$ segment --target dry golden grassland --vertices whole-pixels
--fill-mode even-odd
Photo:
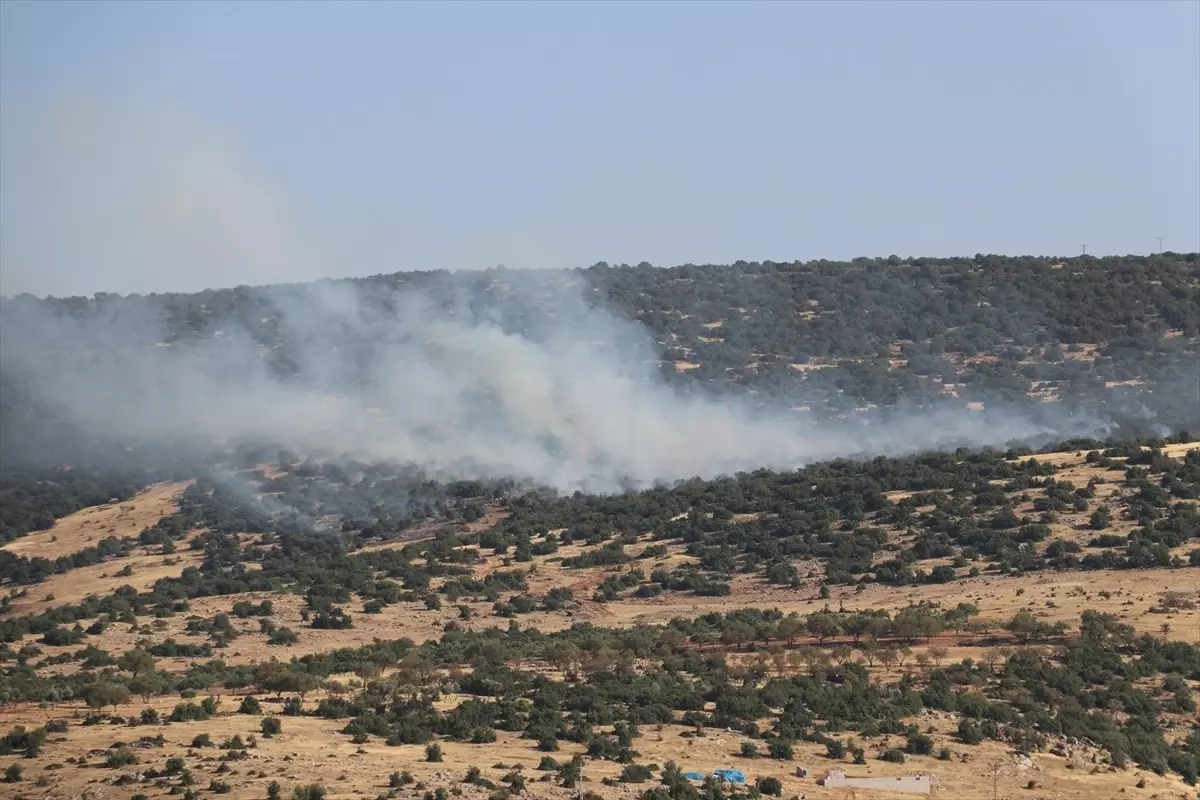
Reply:
[[[53,707],[23,704],[0,706],[0,732],[65,718],[67,733],[52,734],[38,758],[0,757],[0,769],[19,763],[26,777],[20,784],[0,785],[0,797],[90,798],[166,797],[168,789],[151,784],[109,785],[118,774],[163,767],[169,757],[184,757],[203,797],[219,796],[208,789],[212,779],[229,783],[228,798],[265,798],[269,781],[279,781],[288,797],[293,785],[320,782],[333,798],[373,798],[388,791],[388,775],[405,769],[427,788],[446,786],[467,797],[486,797],[487,789],[460,784],[463,773],[474,764],[493,782],[519,765],[532,798],[567,798],[574,793],[538,779],[540,754],[531,741],[501,730],[495,743],[482,745],[442,742],[443,763],[426,763],[422,746],[387,747],[375,738],[360,747],[339,731],[346,723],[307,717],[282,717],[283,734],[269,739],[259,734],[260,717],[235,714],[239,698],[230,692],[212,720],[156,726],[82,725],[87,710],[77,701]],[[553,632],[584,620],[605,627],[666,623],[673,618],[752,607],[808,614],[821,609],[898,609],[926,599],[948,607],[967,601],[979,607],[979,618],[1001,622],[1024,610],[1043,620],[1076,623],[1084,610],[1110,612],[1137,629],[1181,640],[1200,643],[1200,610],[1151,611],[1168,591],[1200,599],[1200,568],[1045,572],[1014,576],[988,574],[939,585],[832,587],[831,597],[820,599],[820,563],[797,564],[804,581],[799,589],[768,585],[758,576],[736,575],[730,597],[704,597],[671,591],[654,598],[597,603],[590,596],[611,570],[563,568],[561,560],[586,548],[571,544],[533,562],[528,591],[538,596],[556,587],[571,587],[577,602],[571,610],[520,615],[519,625]],[[869,758],[865,766],[836,765],[852,776],[936,775],[938,796],[970,800],[996,797],[1094,800],[1122,797],[1193,797],[1195,792],[1174,776],[1110,767],[1101,753],[1081,746],[1020,760],[996,741],[969,748],[954,740],[955,718],[931,713],[916,721],[954,754],[949,761],[917,756],[901,766],[872,758],[885,742],[880,737],[864,743]],[[433,611],[416,602],[392,604],[377,614],[362,613],[360,597],[345,606],[355,625],[348,630],[313,630],[302,621],[302,598],[293,594],[252,593],[194,599],[190,614],[201,618],[229,612],[237,600],[272,600],[275,625],[295,630],[300,640],[291,647],[269,646],[256,618],[232,620],[242,634],[213,655],[231,664],[247,664],[406,637],[418,642],[437,638],[450,621],[466,628],[507,627],[510,621],[493,615],[490,602],[468,602],[473,618],[461,621],[455,602]],[[818,744],[798,743],[795,763],[734,757],[746,738],[734,732],[708,730],[702,738],[691,737],[692,728],[644,726],[634,746],[643,765],[675,761],[686,769],[741,768],[754,777],[774,775],[784,782],[784,798],[885,798],[906,796],[875,791],[824,788],[814,780],[832,765]],[[5,545],[12,553],[52,558],[77,551],[106,536],[131,537],[173,510],[184,484],[162,484],[125,503],[89,508],[60,520],[54,527]],[[184,545],[170,557],[139,547],[132,554],[54,576],[13,601],[11,614],[34,613],[129,585],[141,590],[198,562],[201,556]],[[204,641],[186,634],[187,614],[159,620],[140,619],[137,627],[118,623],[88,642],[117,655],[144,641]],[[1060,468],[1056,478],[1082,486],[1095,479],[1099,502],[1120,500],[1122,473],[1087,463],[1082,451],[1036,456]],[[651,784],[602,785],[620,772],[620,764],[587,760],[584,789],[608,798],[633,798]],[[914,659],[934,645],[942,658],[984,657],[971,636],[947,633],[914,647]],[[235,735],[258,738],[247,759],[222,765],[220,748],[191,748],[192,739],[205,733],[217,744]],[[133,747],[139,763],[114,770],[101,766],[110,746],[162,734],[163,746]],[[1086,539],[1086,513],[1062,513],[1051,538]],[[135,717],[147,705],[166,715],[181,698],[170,695],[145,704],[135,697],[117,711]],[[689,562],[678,545],[670,545],[667,555],[637,564],[645,570]],[[179,673],[203,658],[162,658],[157,667]],[[473,566],[477,577],[511,566],[491,555]],[[495,510],[471,527],[476,530],[495,524],[503,515]],[[1134,523],[1114,517],[1111,533],[1126,534]],[[81,649],[87,644],[59,648],[40,645],[44,656]],[[895,681],[900,676],[877,666],[871,670],[882,681]],[[554,758],[565,760],[580,747],[565,742]],[[1200,443],[1168,447],[1168,455],[1178,456]],[[399,795],[419,798],[425,791],[408,785]],[[797,764],[813,769],[812,778],[795,777]],[[50,668],[54,672],[80,669],[77,661]],[[755,658],[755,654],[730,652],[731,662]],[[1016,514],[1031,513],[1031,503],[1017,503]],[[308,695],[304,705],[311,709],[322,695]],[[263,698],[265,714],[273,711],[272,698]],[[908,494],[892,493],[894,503]],[[922,669],[914,660],[905,669]]]

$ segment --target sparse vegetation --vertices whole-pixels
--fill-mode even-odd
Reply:
[[[413,772],[377,771],[372,789],[442,800],[475,786],[499,800],[527,791],[592,795],[626,782],[646,800],[744,797],[746,789],[689,783],[663,756],[694,751],[743,757],[755,795],[791,796],[794,763],[944,770],[1003,751],[1034,755],[1086,740],[1119,772],[1131,765],[1164,786],[1197,781],[1200,739],[1180,722],[1194,717],[1199,667],[1197,593],[1187,580],[1200,564],[1200,451],[1123,420],[1114,439],[814,463],[785,473],[762,470],[604,495],[562,494],[502,479],[441,482],[411,466],[281,452],[275,446],[236,444],[201,459],[175,454],[112,474],[83,462],[71,469],[32,465],[0,475],[0,539],[31,546],[0,550],[0,700],[46,727],[16,727],[0,740],[0,755],[39,760],[11,763],[4,778],[62,776],[103,765],[116,786],[131,765],[176,795],[239,793],[249,779],[272,799],[321,800],[327,783],[334,795],[364,792],[354,769],[322,770],[251,735],[288,745],[318,734],[358,748],[351,763],[366,764],[382,746]],[[1156,312],[1086,260],[1071,265],[1098,286],[1054,276],[1029,312],[1042,328],[1032,339],[1002,322],[1023,295],[1013,284],[1047,271],[1044,262],[983,258],[862,261],[831,269],[821,264],[651,270],[597,266],[586,273],[602,299],[642,319],[658,340],[667,379],[719,395],[751,389],[814,402],[814,415],[848,413],[914,390],[936,408],[950,384],[962,397],[1026,396],[1032,383],[1092,387],[1126,379],[1144,353],[1147,386],[1195,356],[1195,258],[1119,261],[1130,276],[1155,281]],[[169,510],[140,530],[98,531],[73,553],[44,531],[93,505],[138,502],[144,487],[169,478],[175,487]],[[1117,388],[1109,396],[1141,396],[1170,421],[1188,417],[1187,398]],[[1124,322],[1086,319],[1077,306],[1102,297],[1124,311]],[[204,335],[182,316],[198,302],[184,297],[165,323],[183,339]],[[919,274],[945,306],[926,312],[905,280]],[[247,299],[218,291],[204,303],[235,310]],[[109,582],[95,592],[69,585],[75,574]],[[534,760],[496,764],[487,747]],[[797,296],[814,316],[793,323]],[[1087,361],[1069,348],[1087,341]]]

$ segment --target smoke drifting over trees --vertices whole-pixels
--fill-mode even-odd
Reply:
[[[302,450],[414,463],[441,477],[513,477],[568,490],[598,491],[763,467],[786,468],[825,458],[1105,433],[1119,412],[1150,420],[1159,412],[1143,404],[1177,396],[1184,410],[1195,391],[1197,309],[1196,257],[1168,255],[1099,266],[1094,258],[1054,264],[1045,259],[889,259],[651,270],[598,267],[584,272],[401,273],[373,278],[171,295],[5,300],[0,321],[5,461],[70,459],[79,442],[100,437],[115,443],[255,441]],[[5,256],[20,269],[95,263],[108,272],[126,263],[139,280],[158,270],[197,276],[219,266],[214,280],[344,273],[353,259],[329,259],[306,226],[233,141],[184,116],[159,114],[134,105],[67,102],[54,106],[27,168],[44,172],[53,191],[34,200],[61,211],[57,229],[22,236]],[[1138,383],[1148,363],[1163,391],[1107,402],[1074,402],[1116,383]],[[1059,352],[1080,343],[1107,347],[1105,373],[1073,374]],[[1035,381],[1044,394],[1048,379],[1068,387],[1054,403],[1031,402]],[[1141,433],[1165,433],[1196,414],[1185,410]],[[943,387],[959,381],[982,411]]]
[[[3,361],[8,378],[53,405],[67,421],[90,433],[131,440],[175,439],[254,440],[310,451],[413,463],[444,478],[514,477],[565,490],[611,491],[628,486],[765,467],[791,468],[811,461],[852,454],[893,454],[946,446],[1000,444],[1021,437],[1091,435],[1104,429],[1095,416],[996,409],[983,412],[898,410],[869,420],[834,420],[728,397],[720,399],[666,384],[658,375],[658,358],[645,329],[585,300],[586,285],[571,273],[520,273],[495,272],[483,296],[420,290],[387,290],[371,283],[323,282],[246,293],[239,317],[201,314],[188,337],[163,324],[170,298],[103,298],[57,304],[25,298],[6,302],[3,317]]]

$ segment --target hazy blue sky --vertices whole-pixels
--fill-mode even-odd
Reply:
[[[660,264],[990,252],[1056,254],[1149,252],[1162,234],[1169,250],[1200,250],[1200,2],[951,3],[541,3],[25,2],[4,1],[0,12],[0,291],[64,294],[167,290],[440,267],[578,266],[600,261]]]

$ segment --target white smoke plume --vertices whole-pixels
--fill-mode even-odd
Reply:
[[[395,292],[388,310],[361,302],[359,289],[349,283],[318,282],[294,289],[275,299],[274,320],[280,321],[297,374],[282,378],[272,366],[272,353],[229,319],[204,338],[166,343],[157,318],[125,308],[113,314],[52,318],[31,302],[9,308],[2,342],[5,368],[27,376],[86,430],[139,438],[197,436],[228,440],[251,439],[299,449],[409,462],[445,478],[514,477],[565,490],[614,491],[626,486],[760,468],[792,468],[816,460],[852,454],[894,454],[961,445],[995,445],[1040,434],[1079,435],[1096,432],[1095,420],[1061,418],[1040,424],[1018,412],[898,412],[872,423],[818,421],[790,411],[753,411],[739,402],[685,395],[658,378],[654,354],[640,328],[561,290],[555,293],[555,318],[521,334],[507,331],[487,314],[441,307],[421,292]],[[560,278],[507,273],[510,281],[556,282]],[[76,353],[66,361],[53,353]]]
[[[419,287],[323,281],[256,294],[241,307],[203,318],[204,336],[174,340],[162,316],[172,297],[96,300],[80,314],[26,298],[6,303],[0,347],[4,370],[24,380],[84,429],[118,437],[252,439],[299,449],[409,462],[444,478],[511,477],[570,491],[613,492],[625,487],[760,468],[786,468],[841,455],[898,454],[939,447],[995,444],[1046,434],[1062,437],[1097,433],[1099,421],[1067,417],[1036,421],[1020,412],[895,412],[873,424],[820,422],[790,411],[758,412],[741,403],[688,395],[662,382],[646,330],[597,306],[576,273],[526,273],[504,270],[486,274],[499,305],[550,306],[519,325],[463,294],[450,303]],[[208,263],[241,265],[251,275],[308,277],[352,270],[320,263],[283,211],[285,204],[233,156],[237,149],[181,124],[177,116],[149,125],[144,114],[102,124],[97,138],[64,135],[58,145],[70,154],[57,163],[89,177],[72,196],[92,225],[65,224],[56,234],[72,244],[52,253],[54,259],[91,252],[189,274],[188,286],[200,281],[234,282],[227,273],[205,273]],[[121,151],[115,162],[130,173],[99,195],[94,171],[114,156],[106,147]],[[283,344],[273,347],[261,344],[261,328],[269,325]],[[285,353],[292,365],[282,378],[275,359]],[[130,150],[125,135],[141,143],[144,158]]]

